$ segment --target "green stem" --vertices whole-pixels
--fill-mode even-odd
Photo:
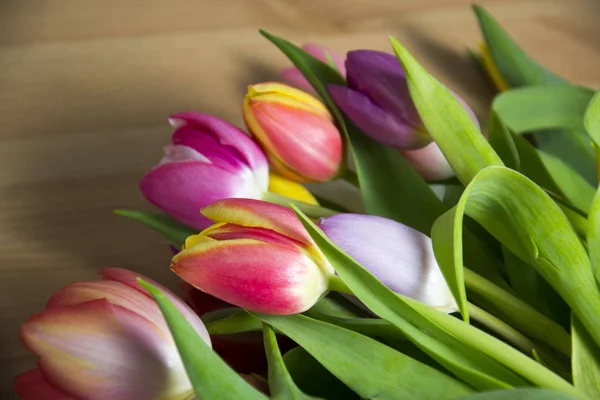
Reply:
[[[348,294],[354,294],[338,275],[334,275],[330,278],[329,283],[329,290]]]
[[[360,187],[358,177],[356,173],[347,168],[346,169],[344,173],[344,174],[340,176],[340,180],[341,179],[347,182],[356,187]]]
[[[305,214],[311,218],[322,218],[331,216],[339,213],[337,211],[304,202],[287,197],[276,193],[268,192],[263,192],[262,196],[262,200],[275,204],[281,205],[287,207],[291,204],[293,204],[301,210]]]
[[[502,312],[504,319],[514,326],[520,331],[556,349],[569,357],[571,353],[571,337],[562,327],[524,302],[514,295],[501,288],[470,270],[465,268],[464,271],[465,285],[468,290],[493,304],[498,310]]]

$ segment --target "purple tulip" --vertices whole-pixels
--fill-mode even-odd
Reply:
[[[433,251],[431,239],[425,235],[409,227],[389,219],[375,216],[354,214],[337,214],[319,221],[319,226],[334,243],[359,263],[390,289],[395,292],[447,312],[453,312],[457,310],[456,304],[437,263]]]
[[[194,112],[182,112],[172,116],[169,120],[175,130],[172,137],[172,143],[164,148],[165,155],[158,164],[143,177],[140,183],[140,189],[147,199],[166,213],[188,226],[201,230],[212,224],[210,220],[200,214],[200,209],[218,200],[228,198],[260,198],[262,193],[268,189],[268,164],[264,153],[252,139],[238,128],[213,116]]]

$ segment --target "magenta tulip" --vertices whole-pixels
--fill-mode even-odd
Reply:
[[[62,399],[83,400],[108,400],[186,399],[193,395],[193,391],[176,347],[158,306],[136,280],[141,275],[127,270],[110,268],[100,271],[105,280],[70,284],[51,297],[45,310],[29,319],[21,328],[20,335],[23,344],[39,358],[38,369],[28,371],[15,378],[15,389],[26,400]],[[158,283],[142,277],[163,292],[175,305],[209,346],[210,339],[202,322],[187,305]]]
[[[140,189],[147,199],[166,213],[188,226],[201,230],[212,223],[198,212],[201,208],[219,199],[236,197],[259,198],[268,189],[268,165],[266,157],[258,145],[246,134],[236,127],[213,116],[192,112],[184,112],[173,115],[169,120],[175,129],[172,138],[172,144],[165,146],[165,154],[159,164],[148,172],[140,182]]]

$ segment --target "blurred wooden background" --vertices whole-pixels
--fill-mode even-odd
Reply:
[[[240,107],[247,83],[278,78],[278,69],[286,65],[286,58],[256,32],[261,27],[299,43],[307,41],[319,42],[340,51],[358,48],[388,49],[387,34],[397,37],[437,76],[467,100],[482,118],[489,100],[485,84],[465,55],[467,47],[476,47],[480,37],[468,0],[211,0],[1,0],[0,5],[0,335],[1,399],[16,398],[12,390],[13,375],[34,366],[35,360],[19,344],[17,329],[28,316],[42,309],[48,297],[67,282],[95,278],[97,269],[109,266],[124,266],[177,286],[168,269],[169,253],[159,236],[134,223],[112,215],[113,208],[149,208],[136,189],[139,178],[161,158],[161,146],[169,141],[168,114],[185,110],[201,110],[241,124]],[[596,88],[600,87],[600,3],[596,0],[533,1],[498,0],[482,2],[532,56],[565,78]]]

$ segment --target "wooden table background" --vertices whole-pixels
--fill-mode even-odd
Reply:
[[[489,98],[484,83],[466,57],[465,50],[479,43],[479,31],[467,0],[358,0],[354,1],[300,0],[139,0],[1,0],[0,11],[0,335],[1,399],[16,398],[11,386],[14,375],[34,366],[35,360],[19,344],[17,328],[30,315],[42,309],[49,296],[67,282],[96,278],[96,271],[107,266],[125,266],[174,285],[178,283],[168,270],[169,253],[159,236],[134,223],[111,215],[115,208],[151,209],[137,191],[137,180],[161,157],[161,146],[169,141],[168,114],[185,110],[201,110],[241,124],[240,107],[247,83],[278,78],[278,68],[286,65],[286,59],[256,31],[262,27],[296,42],[317,41],[340,51],[358,48],[388,49],[387,34],[395,35],[437,76],[465,98],[482,118]],[[482,1],[531,55],[567,79],[596,88],[600,87],[600,2],[595,0],[535,1]]]

